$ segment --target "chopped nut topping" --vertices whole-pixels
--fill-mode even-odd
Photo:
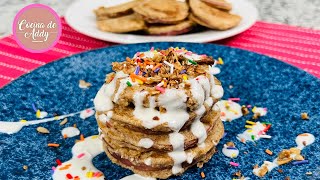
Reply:
[[[290,158],[285,158],[287,159],[278,159],[277,161],[278,165],[281,165],[286,164],[292,161],[294,159]]]
[[[261,114],[259,113],[254,113],[253,117],[251,118],[253,119],[257,119],[261,117]]]
[[[301,150],[297,148],[290,148],[290,153],[299,155],[300,153],[301,155]]]
[[[246,106],[242,106],[241,109],[243,115],[245,116],[249,114],[249,111],[247,107]]]
[[[281,151],[278,156],[278,159],[284,159],[289,158],[291,153],[290,150],[285,149]]]
[[[235,147],[235,144],[231,141],[229,142],[228,142],[225,144],[229,147]]]
[[[306,141],[303,141],[303,145],[306,146],[307,145]]]
[[[43,127],[37,127],[37,129],[36,130],[40,133],[45,134],[49,134],[50,133],[48,129]]]
[[[299,161],[304,160],[304,157],[300,155],[296,155],[294,158],[294,160],[298,160]]]
[[[238,171],[234,173],[233,172],[233,176],[241,177],[242,174],[241,171]]]
[[[279,153],[277,162],[279,166],[280,165],[286,164],[292,161],[293,159],[289,156],[291,156],[291,151],[286,149],[285,149]]]
[[[66,118],[64,118],[63,121],[60,122],[60,124],[61,126],[67,123],[68,121],[68,119]]]
[[[79,87],[82,88],[90,88],[88,87],[92,86],[92,84],[88,82],[87,82],[84,80],[79,80]]]
[[[308,114],[304,112],[305,113],[301,113],[301,119],[306,120],[310,119],[309,118]]]
[[[260,169],[259,173],[258,171],[258,176],[261,177],[265,176],[265,175],[268,171],[268,170],[267,166],[262,166]]]
[[[154,116],[153,119],[154,120],[158,121],[159,119],[159,117],[158,116]]]

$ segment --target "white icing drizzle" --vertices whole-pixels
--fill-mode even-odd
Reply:
[[[187,156],[185,152],[186,151],[180,150],[182,151],[173,151],[168,153],[169,156],[173,159],[174,163],[173,167],[172,168],[172,172],[173,174],[177,174],[181,172],[182,170],[183,172],[183,169],[181,165],[183,162],[187,160]]]
[[[89,108],[90,109],[86,109],[82,111],[81,110],[80,117],[81,119],[85,119],[89,117],[94,115],[95,113],[95,111],[94,110]]]
[[[97,169],[96,169],[92,163],[92,159],[99,154],[103,152],[103,147],[102,142],[98,137],[96,134],[95,136],[91,136],[86,138],[82,141],[77,142],[73,147],[72,149],[72,153],[73,155],[71,159],[67,161],[56,167],[56,168],[52,176],[53,180],[59,180],[66,179],[66,174],[70,174],[74,177],[77,176],[81,179],[90,179],[85,175],[89,172],[97,173],[97,172],[101,174],[101,176],[99,177],[94,177],[94,179],[99,180],[104,180],[104,177],[102,173]],[[58,170],[63,167],[64,167],[69,164],[70,164],[69,168],[64,170]],[[82,170],[82,167],[86,167],[86,170]]]
[[[26,126],[40,124],[40,123],[44,123],[52,121],[64,119],[64,118],[74,116],[81,113],[83,111],[81,111],[73,113],[64,115],[62,115],[58,116],[44,119],[38,120],[31,120],[23,122],[14,122],[0,121],[0,133],[13,134],[19,132],[22,128]],[[90,108],[88,109],[92,109],[94,108]]]
[[[116,82],[118,78],[123,78],[129,76],[121,71],[120,71],[118,72],[117,72],[113,80],[107,84],[105,84],[101,87],[96,96],[94,99],[94,104],[97,111],[107,111],[113,109],[113,103],[111,99],[111,98],[115,91],[116,87]]]
[[[68,137],[73,137],[79,135],[80,133],[79,129],[75,127],[68,127],[64,128],[61,132],[62,136],[66,135]]]
[[[207,105],[207,106],[211,107],[213,104],[213,99],[211,97],[207,99],[206,98],[205,102]]]
[[[266,108],[258,107],[254,107],[252,110],[253,113],[259,113],[261,117],[262,116],[265,116],[267,113],[267,109]]]
[[[169,134],[169,140],[173,147],[173,151],[168,153],[169,156],[173,159],[174,163],[173,167],[172,168],[172,173],[175,174],[176,174],[180,173],[183,169],[181,165],[181,163],[182,163],[187,160],[187,155],[185,151],[184,150],[184,141],[185,137],[181,134],[178,132],[174,132]]]
[[[109,122],[113,115],[113,111],[109,111],[108,110],[107,115],[103,114],[99,115],[98,118],[103,124],[107,124],[105,123]]]
[[[178,132],[172,132],[174,133],[170,133],[169,136],[169,140],[172,146],[173,146],[173,150],[175,151],[176,150],[184,150],[184,136]]]
[[[304,147],[305,147],[314,143],[315,139],[314,135],[309,133],[305,133],[297,136],[295,140],[297,145],[296,149],[297,148],[303,151]],[[273,162],[268,161],[264,161],[264,162],[259,168],[253,169],[253,173],[257,176],[259,176],[259,172],[262,168],[263,167],[267,167],[268,171],[269,172],[273,170],[274,168],[279,166],[278,161],[277,163],[278,159],[277,157]],[[293,154],[290,154],[292,155],[289,157],[293,158],[297,155]],[[303,142],[305,142],[305,145],[303,145]]]
[[[188,54],[184,53],[183,56],[188,59],[193,60],[195,61],[200,60],[202,59],[201,55],[196,54],[191,52],[192,53]]]
[[[202,148],[206,147],[205,146],[204,142],[207,137],[207,133],[204,125],[200,120],[206,110],[204,105],[202,104],[205,103],[209,106],[212,106],[213,102],[213,100],[211,96],[209,96],[213,94],[210,91],[210,85],[215,86],[216,85],[211,83],[215,81],[210,81],[207,77],[203,76],[199,76],[194,79],[190,79],[191,87],[191,91],[192,95],[197,101],[199,105],[198,109],[195,112],[197,116],[191,126],[191,131],[198,139],[198,146]]]
[[[181,129],[185,123],[189,119],[189,115],[186,110],[186,103],[187,97],[183,90],[173,89],[166,89],[164,94],[160,94],[158,97],[158,105],[166,108],[166,113],[161,113],[155,109],[156,106],[155,97],[151,96],[149,98],[150,106],[147,108],[143,106],[143,101],[148,93],[147,91],[137,92],[135,93],[133,98],[135,103],[135,108],[133,113],[136,118],[142,121],[143,126],[149,129],[164,123],[168,123],[168,125],[172,130],[177,131]],[[152,120],[156,115],[160,120]]]
[[[140,175],[136,174],[132,174],[134,175],[130,175],[122,178],[119,180],[156,180],[156,178],[148,177],[144,177]]]
[[[191,152],[190,152],[188,153],[187,154],[187,161],[190,165],[192,163],[195,156],[196,155]]]
[[[305,147],[313,143],[314,143],[315,139],[314,135],[313,135],[309,133],[304,133],[304,135],[300,135],[296,137],[295,141],[297,145],[297,148],[301,150],[305,149],[303,148]],[[305,142],[305,145],[302,143]]]
[[[204,125],[200,120],[201,116],[202,117],[206,110],[204,105],[202,105],[199,109],[195,111],[197,115],[196,119],[194,121],[191,126],[191,131],[198,139],[198,145],[203,144],[206,138],[207,138],[207,134],[206,129]],[[203,148],[203,145],[202,146]]]
[[[186,58],[190,60],[197,61],[202,59],[203,58],[202,56],[204,55],[199,55],[193,52],[185,50],[186,49],[175,49],[175,52],[179,55],[181,55]],[[189,62],[186,64],[190,65],[191,63]],[[185,2],[185,1],[186,0],[182,1]],[[173,48],[172,46],[171,48]]]
[[[47,117],[48,113],[44,111],[39,111],[39,113],[36,113],[37,118],[41,118],[40,119]]]
[[[136,84],[134,83],[130,80],[132,79],[128,77],[120,80],[120,84],[118,89],[114,96],[114,97],[113,101],[116,102],[117,102],[121,93],[128,87],[127,82],[130,82],[132,84]]]
[[[142,58],[142,59],[147,58],[153,58],[155,54],[161,54],[161,53],[157,51],[153,51],[149,50],[150,51],[141,52],[137,52],[134,56],[133,58],[137,58],[138,56],[139,55],[143,53],[144,55]]]
[[[234,147],[236,149],[228,149],[228,147],[225,143],[224,146],[222,150],[222,153],[227,157],[231,158],[235,158],[239,155],[239,151],[238,149]]]
[[[191,85],[191,90],[192,96],[198,103],[200,108],[200,105],[202,105],[205,99],[205,94],[204,90],[199,82],[195,79],[192,79],[189,81]]]
[[[213,75],[219,74],[221,72],[220,68],[213,66],[215,65],[210,66],[209,64],[209,68],[208,72]]]
[[[224,93],[224,91],[221,85],[219,85],[215,84],[214,78],[213,76],[209,76],[209,80],[211,84],[212,88],[211,86],[211,96],[215,98],[216,99],[222,98],[222,97]]]
[[[255,125],[252,125],[252,128],[248,129],[242,133],[237,135],[237,139],[242,142],[245,143],[248,141],[254,142],[255,141],[259,140],[261,138],[271,138],[271,136],[267,135],[266,134],[264,131],[266,129],[266,125],[263,124],[257,121]],[[253,138],[254,136],[254,140]]]
[[[146,159],[145,158],[144,163],[149,166],[152,164],[152,159],[150,157]]]
[[[215,107],[213,108],[220,109],[221,115],[221,120],[224,121],[231,121],[239,118],[242,117],[241,105],[235,102],[231,101],[224,100],[220,100],[214,105],[219,107]]]
[[[149,148],[153,146],[154,142],[149,138],[142,138],[144,139],[140,139],[139,143],[138,141],[138,146],[146,148]]]

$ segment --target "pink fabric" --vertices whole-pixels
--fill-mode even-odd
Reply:
[[[216,43],[222,44],[252,51],[270,56],[300,68],[320,78],[320,31],[302,28],[279,24],[275,24],[263,22],[260,21],[248,30],[236,36],[217,42]],[[45,64],[64,57],[81,52],[102,47],[114,45],[114,43],[101,41],[88,37],[77,32],[67,25],[64,19],[62,18],[63,29],[61,37],[58,43],[54,48],[47,52],[38,54],[30,53],[19,47],[11,35],[0,40],[0,88],[22,75],[31,71]]]

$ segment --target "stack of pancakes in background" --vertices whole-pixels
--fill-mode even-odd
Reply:
[[[107,156],[115,163],[134,172],[143,176],[162,178],[167,178],[173,175],[179,175],[193,165],[201,166],[210,159],[216,151],[215,147],[224,134],[224,128],[220,118],[220,111],[215,104],[223,96],[223,90],[220,82],[212,74],[212,69],[215,65],[215,60],[205,55],[198,55],[184,49],[170,48],[166,50],[153,50],[136,53],[133,59],[127,58],[126,62],[116,62],[112,64],[114,72],[107,75],[106,81],[97,94],[94,100],[96,111],[96,118],[100,129],[100,133]]]
[[[169,0],[136,0],[130,2],[111,7],[100,7],[94,11],[96,15],[97,23],[97,27],[102,31],[118,33],[123,33],[142,30],[149,34],[158,35],[173,35],[182,34],[191,31],[196,24],[212,29],[221,30],[226,30],[236,26],[240,23],[242,17],[232,14],[229,12],[232,8],[231,4],[223,0],[191,0],[187,1]]]

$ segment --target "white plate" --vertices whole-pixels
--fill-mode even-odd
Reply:
[[[256,8],[247,0],[228,0],[233,6],[232,12],[241,16],[242,20],[238,26],[226,31],[222,31],[208,30],[201,32],[180,35],[172,36],[159,36],[143,35],[129,34],[131,33],[123,34],[117,34],[113,33],[103,32],[97,29],[96,24],[95,15],[92,11],[100,6],[112,6],[126,2],[131,0],[78,0],[71,5],[68,9],[66,13],[65,18],[67,22],[72,28],[81,33],[86,35],[97,39],[119,43],[129,43],[152,42],[166,41],[189,42],[205,42],[214,41],[222,39],[233,36],[242,32],[251,27],[255,22],[258,16],[258,12]]]

